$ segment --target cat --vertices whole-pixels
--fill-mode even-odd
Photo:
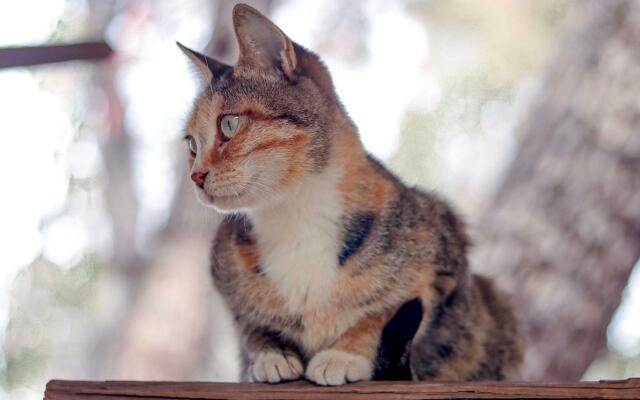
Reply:
[[[318,56],[289,39],[276,25],[252,7],[240,4],[233,9],[233,24],[239,47],[239,59],[233,67],[177,44],[197,68],[205,83],[186,125],[190,175],[199,201],[227,215],[220,227],[212,248],[211,269],[215,284],[231,310],[244,339],[247,377],[252,381],[273,383],[305,378],[320,385],[337,385],[364,380],[501,380],[515,377],[522,357],[516,321],[509,306],[488,279],[469,272],[467,258],[469,242],[462,222],[450,206],[436,195],[408,187],[364,150],[357,130],[337,96],[329,72]]]

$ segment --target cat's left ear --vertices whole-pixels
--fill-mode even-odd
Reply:
[[[199,71],[201,76],[206,83],[208,83],[219,76],[231,67],[212,58],[188,48],[180,43],[176,42],[177,45],[184,54],[189,58]]]
[[[295,80],[298,61],[293,43],[276,25],[254,8],[243,4],[237,4],[233,10],[233,23],[240,50],[240,55],[237,66],[241,67],[247,67],[269,72],[282,72],[289,80]]]

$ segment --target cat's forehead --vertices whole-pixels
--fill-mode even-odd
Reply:
[[[235,74],[228,74],[210,85],[210,99],[218,98],[224,106],[229,107],[237,106],[249,102],[268,104],[282,103],[280,100],[290,94],[287,85],[279,80],[269,79],[259,76],[250,76]]]
[[[294,83],[268,76],[228,73],[207,85],[204,89],[197,103],[189,128],[193,131],[203,131],[202,126],[209,124],[223,114],[251,113],[273,118],[285,116],[301,125],[304,125],[316,132],[320,127],[328,123],[326,114],[327,106],[320,93],[315,86],[309,79],[303,78]]]
[[[276,82],[270,82],[263,80],[240,77],[226,76],[214,81],[210,82],[203,90],[196,103],[188,128],[192,131],[201,131],[200,126],[207,125],[221,114],[255,112],[266,114],[277,113],[289,108],[283,101],[287,96],[287,90]]]
[[[304,85],[292,85],[284,81],[258,75],[241,75],[231,74],[211,83],[205,90],[205,98],[215,113],[239,113],[245,111],[255,111],[267,114],[298,113],[305,113],[304,109],[313,104],[315,93]]]

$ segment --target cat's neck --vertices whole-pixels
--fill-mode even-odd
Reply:
[[[335,145],[340,147],[340,151],[332,151],[327,165],[322,171],[308,175],[294,187],[288,189],[278,201],[250,210],[249,215],[253,225],[263,270],[275,283],[291,309],[296,311],[305,306],[316,307],[326,303],[330,298],[332,285],[336,271],[337,255],[341,247],[340,235],[346,202],[344,188],[341,184],[348,168],[345,164],[353,161],[356,156],[366,158],[364,151],[355,151],[351,158],[345,157],[341,149],[347,136],[342,136]]]
[[[325,204],[333,204],[341,198],[338,188],[342,170],[330,165],[320,172],[307,177],[293,187],[289,188],[276,199],[251,209],[248,213],[256,226],[280,225],[284,221],[291,219],[301,222],[310,218],[314,219],[313,214],[324,213]]]
[[[287,193],[287,197],[276,204],[251,210],[250,214],[261,262],[261,267],[264,272],[275,284],[289,308],[293,311],[308,307],[320,307],[329,301],[336,270],[336,259],[340,246],[338,242],[343,203],[338,185],[340,174],[336,168],[330,166],[323,171],[308,177]]]

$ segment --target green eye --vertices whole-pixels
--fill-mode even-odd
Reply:
[[[239,124],[239,115],[226,115],[222,117],[220,124],[220,128],[222,133],[223,141],[227,141],[233,138],[237,132]]]

